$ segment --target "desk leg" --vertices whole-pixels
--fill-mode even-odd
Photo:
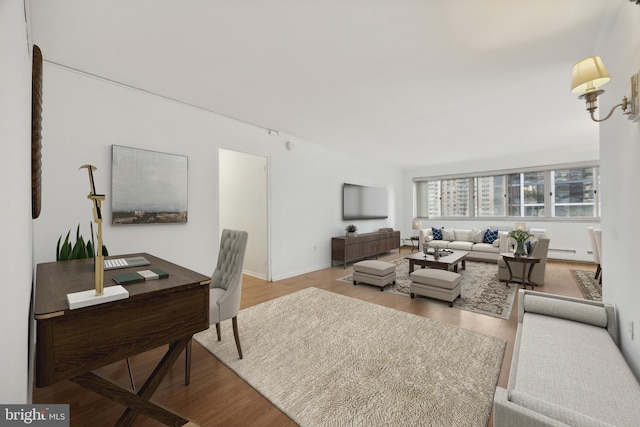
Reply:
[[[183,426],[190,421],[166,409],[155,404],[149,400],[173,364],[182,353],[191,337],[181,339],[170,344],[169,349],[145,383],[136,394],[92,372],[73,378],[72,381],[84,387],[128,407],[118,421],[116,426],[131,426],[140,412],[169,426]]]
[[[192,340],[190,340],[185,349],[185,386],[189,385],[190,383],[191,358],[192,344]]]

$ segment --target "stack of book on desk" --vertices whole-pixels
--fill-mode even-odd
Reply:
[[[168,278],[169,274],[162,270],[155,268],[151,269],[134,272],[122,273],[113,275],[113,280],[118,284],[122,285],[135,283],[142,282],[146,280],[150,280]]]

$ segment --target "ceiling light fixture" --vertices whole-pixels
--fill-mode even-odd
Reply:
[[[594,113],[597,108],[597,98],[605,91],[598,88],[610,80],[610,76],[601,59],[599,56],[592,56],[584,59],[575,64],[573,68],[573,74],[571,88],[571,93],[580,93],[579,98],[584,98],[587,106],[586,110],[589,111],[591,119],[596,122],[601,122],[610,118],[616,108],[621,107],[624,115],[629,115],[629,118],[634,118],[638,112],[638,74],[632,75],[630,83],[631,87],[631,100],[624,96],[621,103],[613,107],[607,116],[599,120],[595,118]]]

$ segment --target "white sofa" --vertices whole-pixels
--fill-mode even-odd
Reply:
[[[610,304],[524,290],[520,290],[518,296],[518,323],[507,389],[497,387],[494,397],[494,426],[540,427],[545,426],[638,426],[640,422],[640,386],[617,346],[618,332],[615,309]]]
[[[446,237],[453,237],[453,239],[446,239],[444,234],[442,240],[436,240],[433,235],[432,228],[427,228],[419,230],[419,250],[422,251],[424,242],[427,241],[429,248],[434,248],[460,250],[469,251],[468,260],[472,260],[492,262],[497,262],[501,257],[499,256],[500,252],[511,252],[508,232],[498,231],[498,238],[492,243],[483,243],[480,235],[484,236],[485,229],[474,229],[470,230],[462,229],[441,229],[446,232],[451,232],[454,234]]]

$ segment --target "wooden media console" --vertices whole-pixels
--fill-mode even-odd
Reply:
[[[331,246],[332,256],[332,267],[334,261],[342,262],[345,269],[347,263],[369,257],[376,257],[377,259],[378,254],[389,252],[394,249],[400,249],[400,231],[388,231],[386,232],[376,232],[359,234],[355,236],[343,236],[333,237]]]

